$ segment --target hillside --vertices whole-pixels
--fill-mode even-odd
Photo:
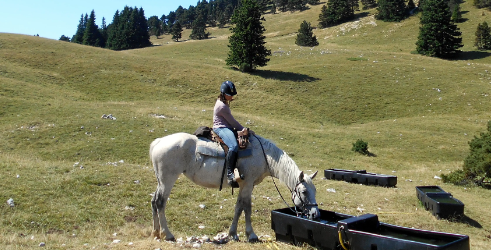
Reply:
[[[0,191],[0,213],[0,247],[7,249],[35,248],[43,241],[49,249],[72,249],[97,248],[126,249],[130,241],[136,249],[175,248],[173,244],[153,241],[150,237],[152,221],[149,194],[155,191],[156,181],[148,156],[148,146],[155,138],[178,132],[193,132],[198,126],[211,125],[212,110],[220,83],[227,79],[236,83],[239,94],[231,106],[236,118],[289,153],[303,171],[320,173],[315,181],[319,208],[355,215],[374,213],[384,222],[423,229],[465,234],[471,237],[471,249],[487,249],[491,235],[490,190],[444,184],[433,177],[460,168],[469,149],[468,142],[484,130],[491,114],[491,54],[487,51],[478,51],[472,46],[476,26],[491,15],[490,11],[475,9],[469,1],[462,4],[464,23],[458,24],[463,34],[463,51],[457,60],[445,60],[412,54],[419,31],[419,17],[413,16],[399,23],[384,23],[373,18],[374,10],[357,12],[358,20],[329,28],[313,30],[321,45],[311,48],[296,46],[294,41],[301,22],[306,20],[316,27],[321,5],[312,6],[306,11],[265,15],[266,45],[272,52],[271,61],[253,74],[243,74],[224,65],[228,50],[228,29],[210,28],[211,39],[199,41],[187,40],[189,29],[183,35],[184,41],[174,42],[167,36],[152,39],[153,47],[128,51],[113,51],[35,37],[0,33]],[[195,235],[214,235],[227,230],[231,223],[236,196],[229,192],[199,188],[185,178],[180,178],[173,189],[167,212],[170,227],[177,238]],[[466,216],[463,221],[437,220],[418,203],[414,190],[417,185],[438,185],[464,203]],[[270,210],[285,207],[271,180],[267,179],[254,192],[253,225],[258,236],[275,235],[270,228]],[[398,188],[383,188],[323,180],[323,170],[328,168],[363,169],[374,173],[398,175]],[[350,151],[357,138],[369,142],[369,150],[377,157],[366,157]],[[262,249],[269,243],[251,244],[240,242],[223,245],[224,249]],[[12,197],[17,205],[11,209],[4,202]],[[112,114],[117,120],[101,119],[102,114]],[[279,190],[287,197],[289,192],[282,183]],[[238,231],[245,231],[241,218]],[[119,245],[111,243],[115,239],[123,240]],[[282,244],[282,248],[301,249]],[[335,189],[336,193],[327,192],[328,187]],[[199,208],[200,203],[206,205],[205,211]],[[206,225],[198,232],[197,224]]]

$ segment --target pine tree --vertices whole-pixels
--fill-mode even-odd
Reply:
[[[354,17],[354,12],[353,8],[354,4],[352,2],[344,0],[329,0],[326,7],[326,4],[321,8],[321,12],[319,16],[319,27],[324,28],[341,23]]]
[[[88,20],[87,14],[85,15],[85,19],[83,14],[82,13],[77,29],[76,34],[72,37],[71,41],[75,43],[82,44],[83,42],[83,38],[85,31],[87,23],[87,18]]]
[[[210,34],[206,32],[206,24],[205,22],[202,14],[201,13],[193,23],[192,28],[192,32],[190,36],[190,39],[199,40],[203,39],[207,39],[209,35]]]
[[[232,33],[229,39],[229,43],[228,47],[230,48],[226,61],[227,65],[238,66],[241,71],[246,72],[252,71],[258,66],[265,66],[270,59],[266,57],[271,55],[271,51],[267,49],[264,45],[266,42],[264,41],[265,37],[263,34],[265,30],[261,22],[265,20],[261,15],[260,8],[255,0],[242,0],[240,7],[237,8],[232,17],[232,24],[236,25],[230,29]]]
[[[416,9],[416,6],[413,0],[409,0],[406,7],[407,13],[411,12],[415,7]]]
[[[117,10],[114,16],[112,24],[108,28],[108,38],[106,47],[115,50],[122,50],[145,47],[151,45],[148,30],[148,26],[143,9],[131,8],[127,6],[120,12]]]
[[[405,0],[379,0],[378,3],[378,9],[377,7],[378,12],[375,17],[377,18],[375,19],[391,22],[397,22],[403,20],[406,16],[406,9]]]
[[[87,23],[83,37],[83,41],[82,44],[91,46],[102,47],[101,44],[102,44],[101,37],[98,26],[95,23],[95,14],[94,10],[92,10],[89,18],[87,21]]]
[[[105,18],[103,16],[102,21],[102,26],[99,30],[99,33],[100,31],[102,41],[101,42],[101,47],[106,47],[106,45],[108,37],[108,28],[106,24]]]
[[[425,0],[420,21],[420,30],[417,43],[416,44],[418,53],[429,56],[442,57],[455,54],[460,52],[459,48],[463,47],[461,33],[458,28],[451,20],[451,13],[448,8],[447,0]]]
[[[454,23],[459,23],[461,21],[462,17],[460,6],[459,4],[455,4],[453,7],[453,9],[451,19]]]
[[[320,0],[307,0],[307,3],[311,5],[315,5],[320,4]]]
[[[63,35],[58,39],[61,41],[63,41],[70,42],[70,38],[64,35]]]
[[[273,0],[276,2],[276,6],[280,9],[281,12],[286,12],[288,9],[288,0]]]
[[[152,16],[147,20],[149,30],[149,34],[152,35],[156,36],[157,38],[163,33],[162,22],[157,16]]]
[[[172,27],[171,29],[172,39],[178,42],[180,38],[181,40],[182,35],[182,31],[183,31],[182,27],[179,21],[176,21]]]
[[[487,50],[491,49],[491,26],[490,28],[485,20],[482,24],[480,23],[478,24],[477,29],[475,33],[475,37],[476,35],[474,46],[481,50]]]
[[[377,1],[375,0],[361,0],[361,2],[363,6],[363,8],[361,9],[365,10],[369,9],[374,8],[377,6]]]
[[[306,22],[305,19],[301,24],[297,36],[295,43],[296,44],[300,46],[308,46],[313,47],[311,46],[316,46],[319,44],[317,40],[315,35],[313,34],[311,24]]]

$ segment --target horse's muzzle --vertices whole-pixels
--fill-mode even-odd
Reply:
[[[307,207],[305,213],[310,220],[318,220],[320,217],[320,212],[317,205],[313,206]]]

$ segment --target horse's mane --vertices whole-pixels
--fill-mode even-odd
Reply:
[[[271,174],[273,177],[277,178],[283,182],[291,189],[295,188],[298,183],[298,178],[300,171],[297,165],[291,157],[284,151],[278,147],[271,141],[261,137],[256,136],[259,140],[263,147],[265,151]],[[305,181],[311,181],[310,178],[305,178]],[[257,149],[262,151],[260,145]]]

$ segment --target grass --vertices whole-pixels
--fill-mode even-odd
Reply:
[[[313,31],[321,44],[316,47],[298,47],[293,41],[303,19],[316,26],[322,4],[301,12],[266,15],[266,45],[273,52],[269,64],[252,74],[244,74],[225,65],[228,29],[210,28],[212,39],[200,41],[187,40],[189,29],[183,35],[184,41],[174,42],[167,36],[152,39],[154,47],[119,52],[28,36],[0,34],[0,188],[0,213],[0,247],[7,249],[30,249],[45,241],[48,249],[74,249],[97,248],[126,249],[130,241],[135,249],[176,248],[174,244],[153,241],[150,236],[151,224],[150,193],[155,191],[156,181],[148,157],[148,146],[153,139],[177,132],[192,132],[199,126],[211,124],[212,109],[221,81],[228,79],[236,83],[239,94],[232,107],[235,116],[243,124],[247,123],[257,133],[272,140],[292,156],[301,169],[307,172],[321,171],[315,182],[320,208],[355,215],[374,213],[384,222],[423,229],[466,234],[471,237],[471,249],[488,249],[491,223],[488,210],[490,190],[445,184],[433,177],[461,168],[469,149],[468,142],[485,129],[491,113],[489,92],[491,59],[488,51],[477,51],[472,45],[474,30],[491,12],[472,8],[472,3],[462,3],[464,23],[458,25],[463,33],[464,51],[458,60],[444,60],[412,54],[418,34],[419,18],[414,16],[399,23],[386,23],[373,19],[374,10],[357,12],[358,21]],[[231,222],[236,196],[224,191],[201,189],[182,176],[173,189],[167,212],[170,227],[176,238],[227,232]],[[420,206],[415,195],[416,185],[438,185],[465,204],[465,221],[438,220]],[[269,178],[253,192],[253,225],[257,234],[274,236],[270,226],[270,210],[285,207]],[[326,168],[365,169],[369,172],[398,175],[398,188],[381,188],[320,179]],[[351,151],[352,144],[360,138],[367,142],[374,157],[367,157]],[[236,242],[223,245],[224,249],[262,249],[272,242],[253,244]],[[5,201],[12,197],[17,206],[10,208]],[[102,114],[112,114],[117,120],[101,119]],[[289,196],[286,186],[279,184],[282,195]],[[244,217],[239,222],[239,232],[244,232]],[[274,243],[283,248],[299,249],[282,243]],[[111,243],[116,239],[123,240],[120,244]],[[337,193],[326,192],[333,187]]]

